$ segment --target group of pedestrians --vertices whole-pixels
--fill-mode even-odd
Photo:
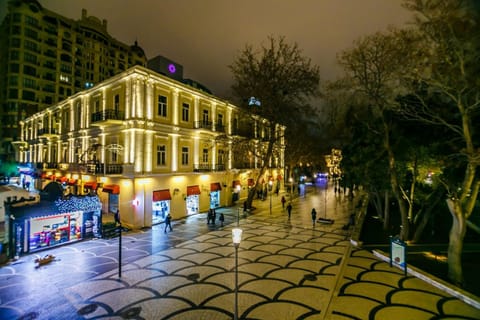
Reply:
[[[216,210],[211,208],[210,208],[207,214],[207,224],[213,223],[211,224],[215,225],[217,216]],[[223,226],[224,220],[224,214],[222,213],[220,213],[219,218],[220,224],[221,222],[221,226]]]

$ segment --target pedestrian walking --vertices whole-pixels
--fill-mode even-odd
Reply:
[[[282,206],[283,211],[285,208],[285,206],[286,200],[284,196],[282,196],[281,200]]]
[[[169,228],[171,232],[172,230],[171,222],[171,218],[172,218],[170,214],[168,214],[165,219],[165,228],[164,232],[166,233],[167,232],[167,228]]]
[[[212,209],[212,221],[215,226],[216,220],[216,210],[214,209]]]
[[[287,207],[288,216],[288,220],[290,220],[291,216],[292,206],[291,202],[290,202]]]
[[[247,201],[244,201],[243,206],[243,214],[245,215],[247,211]]]
[[[317,213],[315,209],[316,208],[313,208],[311,214],[313,227],[315,225]]]
[[[224,219],[224,214],[222,213],[221,212],[219,216],[219,220],[220,222],[222,227],[223,227]]]
[[[208,210],[207,217],[207,224],[210,224],[210,222],[213,222],[213,212],[211,208]]]

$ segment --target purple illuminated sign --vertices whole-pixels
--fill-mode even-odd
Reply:
[[[170,73],[174,73],[176,72],[176,68],[174,64],[169,64],[168,67],[168,69]]]

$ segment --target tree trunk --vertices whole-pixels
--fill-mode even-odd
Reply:
[[[390,203],[389,190],[385,190],[385,197],[384,202],[385,200],[384,212],[383,230],[387,230],[389,229],[390,221]]]
[[[407,240],[409,235],[409,227],[408,212],[406,204],[406,201],[403,197],[397,175],[397,171],[396,166],[395,157],[389,141],[389,130],[388,125],[384,123],[384,146],[387,152],[388,156],[389,169],[390,181],[393,193],[397,201],[401,217],[401,224],[402,222],[400,237],[401,240]]]
[[[463,246],[463,242],[466,231],[466,221],[459,201],[457,200],[448,199],[447,202],[448,207],[453,219],[449,236],[448,257],[448,277],[454,284],[461,287],[463,283],[462,256]]]
[[[434,212],[434,210],[436,206],[442,198],[443,196],[443,188],[441,189],[437,189],[437,191],[431,196],[435,198],[433,199],[433,203],[430,202],[432,201],[427,201],[430,203],[426,209],[425,212],[422,217],[420,223],[416,226],[414,236],[413,234],[412,242],[414,243],[418,243],[428,222],[432,216]],[[417,216],[414,218],[417,219]]]
[[[250,189],[247,198],[246,203],[247,201],[247,208],[251,208],[252,204],[256,191],[259,186],[260,179],[261,179],[266,171],[266,170],[270,163],[271,158],[273,154],[273,146],[275,141],[274,138],[270,138],[268,142],[267,152],[265,154],[262,168],[261,168],[259,173],[256,179],[255,187]],[[274,128],[270,130],[270,137],[275,137],[275,133]]]

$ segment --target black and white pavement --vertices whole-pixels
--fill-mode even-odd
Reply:
[[[274,196],[264,201],[254,200],[255,211],[244,217],[239,207],[217,209],[226,216],[223,228],[219,223],[207,225],[206,214],[199,214],[172,223],[174,231],[165,233],[162,224],[143,231],[124,233],[122,237],[121,277],[119,277],[119,239],[85,241],[44,251],[39,255],[52,254],[57,258],[52,262],[35,270],[33,261],[38,255],[28,255],[0,268],[0,319],[234,319],[235,291],[238,298],[238,319],[247,319],[480,319],[480,310],[416,277],[411,276],[379,259],[370,252],[351,246],[350,231],[342,228],[346,223],[356,203],[341,196],[318,189],[310,191],[305,198],[294,198],[291,221],[282,207],[278,196]],[[231,229],[237,225],[244,230],[238,252],[238,270],[235,265],[235,251],[232,241]],[[310,212],[315,206],[319,218],[333,219],[333,224],[312,224]],[[238,275],[238,287],[235,286],[235,271]]]

